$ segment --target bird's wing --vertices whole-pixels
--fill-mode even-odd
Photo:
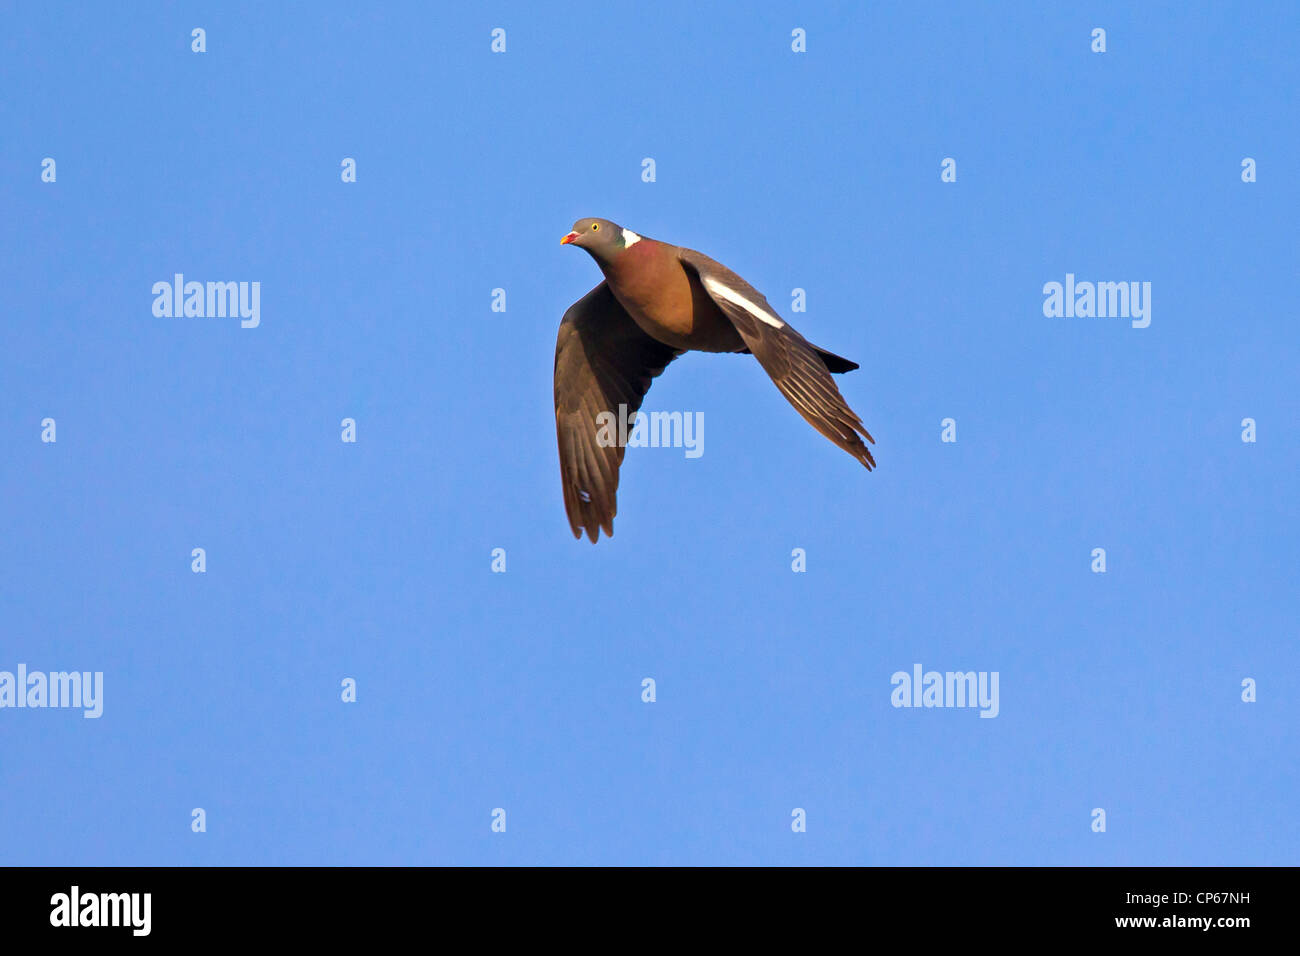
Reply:
[[[687,270],[695,273],[705,291],[738,330],[745,343],[785,397],[815,429],[858,460],[870,471],[876,462],[863,440],[875,442],[839,392],[818,349],[780,317],[761,293],[725,266],[694,250],[679,249],[679,258]]]
[[[616,512],[616,494],[624,449],[618,442],[619,404],[626,405],[628,419],[639,408],[651,382],[681,352],[643,333],[613,294],[604,281],[567,310],[558,331],[554,372],[556,425],[565,509],[575,538],[581,538],[584,529],[594,544],[601,528],[612,537],[612,522]],[[601,436],[597,418],[603,411],[612,413],[615,424]],[[612,443],[600,439],[613,435]]]

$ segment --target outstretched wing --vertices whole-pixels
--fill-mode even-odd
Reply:
[[[862,439],[875,443],[860,419],[847,404],[835,384],[820,350],[778,316],[762,294],[725,266],[695,250],[681,249],[678,256],[688,272],[694,272],[706,292],[738,330],[745,343],[785,397],[814,428],[871,470],[876,462]],[[856,368],[852,363],[826,352],[833,361]]]
[[[680,352],[643,333],[603,281],[566,311],[557,336],[554,375],[556,425],[565,509],[575,538],[580,538],[584,530],[594,544],[601,528],[611,537],[619,475],[625,449],[616,442],[601,444],[597,417],[603,412],[611,412],[617,422],[623,404],[629,418],[639,408],[651,382]]]

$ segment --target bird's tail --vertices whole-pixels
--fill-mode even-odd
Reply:
[[[844,373],[861,368],[858,364],[821,348],[814,346],[813,347],[829,371],[833,373]]]
[[[821,359],[828,370],[833,373],[843,373],[859,369],[860,365],[835,354],[815,346],[811,346]],[[744,348],[737,351],[737,354],[753,354],[750,348]]]

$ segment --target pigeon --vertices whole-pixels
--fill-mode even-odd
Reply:
[[[875,442],[840,393],[830,374],[856,370],[860,365],[813,345],[776,313],[765,297],[732,270],[698,251],[647,238],[604,218],[578,219],[560,244],[579,246],[592,256],[605,278],[565,312],[558,332],[554,368],[554,402],[564,504],[573,536],[597,542],[601,530],[612,537],[620,469],[626,449],[603,433],[598,420],[605,412],[617,418],[622,404],[628,417],[636,412],[652,382],[678,356],[687,351],[752,354],[784,396],[815,429],[871,470],[876,462],[864,441]]]

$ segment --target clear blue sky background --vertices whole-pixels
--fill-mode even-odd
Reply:
[[[105,715],[0,710],[0,862],[33,864],[860,864],[1296,864],[1299,466],[1297,7],[1169,5],[686,4],[564,5],[166,4],[8,6],[0,16],[0,268],[6,307],[0,330],[0,669],[103,670]],[[750,280],[812,341],[863,363],[839,383],[878,441],[871,475],[804,424],[749,356],[687,355],[654,384],[645,408],[704,412],[705,454],[632,449],[624,468],[615,538],[595,546],[570,538],[560,494],[551,393],[554,335],[562,312],[600,278],[592,260],[557,239],[587,214],[710,253]],[[244,331],[235,320],[154,318],[151,285],[178,272],[192,279],[261,281],[261,328]],[[919,662],[927,669],[999,671],[1001,714],[892,708],[890,676]],[[1043,317],[1043,283],[1078,278],[1152,282],[1152,323]],[[191,548],[207,549],[207,574],[190,573]],[[342,157],[357,159],[358,183],[340,182]],[[344,416],[358,420],[357,444],[339,441]],[[340,702],[342,678],[358,680],[358,703]],[[1090,572],[1092,548],[1107,549],[1108,573]],[[790,52],[792,28],[807,29],[807,54]],[[1258,443],[1240,441],[1242,418],[1258,420]],[[792,288],[807,289],[807,313],[790,313]],[[507,833],[490,832],[492,808],[507,808]],[[958,182],[940,182],[942,158],[957,159]],[[194,26],[207,29],[207,53],[189,51]],[[57,419],[57,444],[39,441],[44,417]],[[940,442],[942,418],[957,420],[958,442]],[[1258,160],[1258,183],[1240,181],[1245,156]],[[1108,53],[1089,50],[1096,26],[1108,30]],[[488,49],[496,26],[508,30],[504,56]],[[1242,679],[1258,681],[1258,703],[1240,701]],[[792,808],[807,810],[808,832],[791,833]],[[207,833],[191,833],[192,808],[207,810]],[[1091,832],[1092,808],[1107,809],[1107,833]],[[39,180],[45,156],[57,159],[57,183]],[[791,549],[807,550],[807,573],[791,572]],[[658,702],[641,702],[642,678],[657,680]],[[657,160],[657,182],[641,182],[642,158]],[[507,289],[507,312],[490,311],[494,287]]]

